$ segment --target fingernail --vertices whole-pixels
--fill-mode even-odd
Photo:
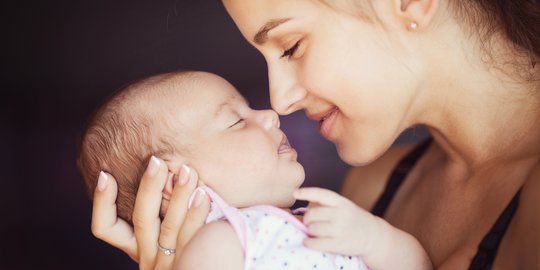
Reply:
[[[180,176],[178,177],[178,181],[181,186],[187,183],[189,179],[190,172],[190,168],[186,165],[185,164],[181,166]]]
[[[106,189],[108,182],[108,178],[107,174],[102,171],[100,171],[98,179],[97,187],[100,192],[102,192]]]
[[[153,156],[151,156],[149,164],[146,172],[148,176],[154,176],[158,173],[160,165],[160,160]]]
[[[192,202],[190,203],[189,208],[193,207],[191,206],[198,207],[201,205],[206,194],[206,193],[204,190],[200,189],[199,188],[196,192],[195,196]]]

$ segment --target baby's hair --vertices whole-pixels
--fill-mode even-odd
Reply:
[[[135,199],[141,178],[152,155],[163,157],[175,154],[179,151],[178,145],[170,143],[175,135],[166,119],[168,113],[161,111],[155,112],[161,108],[152,108],[149,104],[165,95],[167,88],[167,83],[174,83],[175,88],[186,88],[186,81],[192,81],[196,72],[186,71],[179,71],[154,76],[134,82],[116,91],[91,115],[82,133],[78,147],[77,165],[85,184],[86,189],[92,200],[100,171],[104,171],[113,175],[118,184],[117,207],[117,215],[132,225],[132,214],[135,203]],[[156,127],[165,127],[166,132]]]

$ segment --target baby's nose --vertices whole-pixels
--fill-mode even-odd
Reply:
[[[279,128],[280,126],[280,121],[278,115],[275,111],[271,110],[263,110],[265,111],[261,111],[263,122],[263,124],[264,128],[269,130],[273,128]]]

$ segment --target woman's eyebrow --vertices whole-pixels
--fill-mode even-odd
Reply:
[[[290,20],[290,18],[283,18],[279,19],[274,19],[269,21],[264,24],[254,36],[253,40],[254,42],[255,43],[259,45],[263,45],[266,41],[268,38],[268,32],[282,24]]]

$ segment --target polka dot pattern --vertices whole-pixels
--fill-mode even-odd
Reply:
[[[325,269],[356,270],[368,270],[367,266],[358,257],[345,256],[309,249],[303,246],[302,242],[307,235],[299,228],[292,223],[279,216],[258,210],[248,209],[240,209],[242,215],[240,215],[246,225],[246,236],[245,265],[244,269],[249,270],[284,269],[300,270]]]
[[[206,223],[218,220],[228,220],[236,233],[244,250],[244,270],[265,270],[284,269],[299,270],[318,269],[367,270],[367,267],[360,258],[317,251],[304,247],[302,243],[306,236],[307,227],[289,213],[272,205],[259,205],[241,209],[235,208],[229,205],[217,194],[207,187],[202,187],[212,199],[211,208]]]

